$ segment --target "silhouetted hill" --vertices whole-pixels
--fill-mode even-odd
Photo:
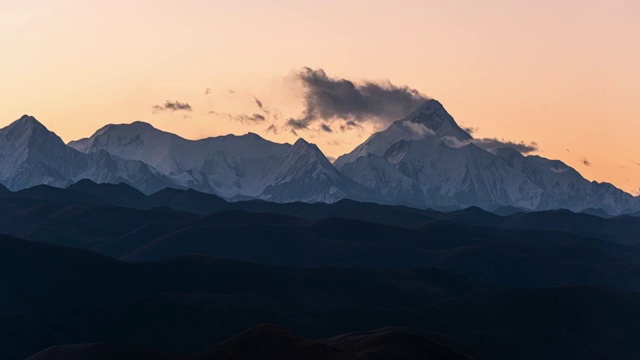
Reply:
[[[510,206],[502,206],[490,211],[493,213],[497,215],[503,216],[507,216],[523,212],[527,212],[524,210],[516,207]]]
[[[361,359],[339,349],[301,337],[282,327],[267,324],[254,327],[247,330],[234,337],[223,342],[195,357],[194,360],[269,360],[297,359],[320,360],[361,360]]]
[[[133,187],[125,183],[113,184],[98,184],[88,179],[83,179],[67,187],[66,190],[76,192],[84,193],[107,204],[116,206],[140,209],[144,209],[146,208],[145,204],[147,196]]]
[[[424,359],[447,360],[494,359],[494,357],[487,354],[480,350],[462,342],[440,334],[418,329],[406,328],[384,328],[376,330],[363,332],[350,333],[323,340],[323,343],[355,355],[362,359],[381,360],[388,359],[419,360]]]
[[[300,360],[398,360],[426,359],[443,360],[489,360],[494,358],[484,354],[466,344],[430,333],[431,339],[413,333],[417,332],[424,334],[428,332],[411,329],[383,329],[359,333],[352,333],[321,341],[313,340],[300,336],[281,326],[270,324],[261,324],[252,327],[194,356],[163,353],[132,346],[104,344],[87,344],[54,346],[30,357],[26,360],[109,360],[113,359],[124,360],[205,360]],[[441,344],[443,339],[446,345]]]
[[[342,352],[364,359],[392,359],[406,351],[407,355],[423,351],[432,356],[446,359],[469,358],[469,349],[478,348],[506,359],[634,359],[640,352],[636,334],[640,333],[640,294],[585,287],[526,289],[497,288],[436,269],[394,270],[374,270],[362,268],[306,268],[271,266],[198,256],[183,257],[152,263],[126,263],[84,250],[37,243],[4,236],[0,240],[0,286],[3,312],[0,316],[0,359],[21,359],[55,345],[93,343],[121,344],[180,354],[198,353],[255,324],[266,323],[280,324],[305,337],[316,339],[352,332],[391,326],[408,327],[444,334],[447,341],[432,337],[420,339],[391,332],[366,337],[351,335],[338,346]],[[325,356],[326,347],[275,328],[263,337],[249,334],[210,349],[209,355],[241,356],[245,348],[265,351],[265,356],[274,356],[270,345],[289,344],[305,356]],[[467,345],[462,345],[446,336],[452,336]],[[483,257],[488,264],[495,259]],[[332,345],[327,339],[319,344]],[[417,337],[420,331],[407,333]]]
[[[63,345],[52,347],[30,357],[26,360],[112,360],[116,359],[121,360],[187,360],[189,357],[182,355],[174,355],[131,346],[104,344],[81,344],[77,345]]]
[[[519,287],[576,285],[615,286],[622,289],[640,290],[640,281],[624,275],[636,268],[640,261],[640,249],[590,237],[552,230],[518,229],[498,226],[491,227],[430,220],[421,225],[394,226],[353,219],[327,218],[312,220],[276,213],[225,211],[204,216],[172,210],[141,210],[86,203],[49,202],[30,199],[8,198],[0,202],[0,209],[4,215],[0,220],[0,231],[31,240],[93,250],[112,257],[134,261],[153,261],[182,255],[201,254],[275,265],[296,266],[360,266],[403,269],[419,267],[437,267],[455,271],[465,276],[502,285]],[[470,208],[471,213],[478,212],[488,219],[498,218],[500,222],[517,220],[517,215],[505,218]],[[616,222],[634,218],[628,217],[611,219],[593,218],[605,222]],[[542,220],[555,214],[543,214]],[[630,220],[630,234],[635,231]]]
[[[418,269],[403,271],[387,271],[358,268],[288,268],[200,256],[179,257],[155,263],[133,264],[119,261],[88,251],[32,242],[0,235],[0,284],[4,284],[4,295],[0,302],[0,312],[64,310],[79,305],[122,298],[138,297],[153,294],[169,293],[212,294],[251,293],[287,302],[296,302],[317,308],[330,308],[336,306],[355,306],[375,298],[368,306],[377,307],[415,305],[437,301],[456,295],[488,287],[482,284],[442,270],[434,269]]]
[[[487,227],[495,227],[522,230],[556,230],[582,236],[595,237],[605,240],[640,246],[640,221],[638,217],[626,215],[608,218],[602,214],[573,213],[567,210],[559,210],[536,212],[520,212],[510,208],[503,211],[500,216],[476,207],[449,212],[442,212],[412,208],[404,206],[393,206],[358,202],[351,200],[342,200],[332,204],[320,203],[288,203],[282,204],[256,200],[229,203],[214,195],[198,192],[194,190],[183,190],[167,188],[148,196],[143,196],[132,187],[123,183],[118,185],[96,184],[86,179],[71,186],[66,190],[43,185],[13,193],[0,193],[0,198],[25,198],[59,202],[99,204],[150,210],[170,209],[204,215],[226,210],[237,210],[251,212],[284,214],[307,219],[344,218],[398,226],[412,227],[438,220]]]

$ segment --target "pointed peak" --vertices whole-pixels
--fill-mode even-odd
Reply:
[[[18,133],[22,134],[26,136],[34,134],[47,134],[51,132],[48,129],[34,117],[29,115],[24,115],[12,123],[8,127],[4,128],[13,133]]]
[[[308,151],[310,150],[316,152],[320,152],[319,148],[315,145],[315,144],[307,142],[304,138],[300,138],[292,145],[291,150],[291,152],[302,151]]]
[[[305,153],[313,153],[317,157],[326,158],[320,149],[315,144],[307,142],[304,138],[299,138],[293,145],[289,150],[289,154],[294,154],[299,155]]]
[[[26,114],[22,116],[11,125],[29,126],[31,127],[35,126],[43,128],[47,128],[34,117]]]
[[[297,147],[303,146],[307,146],[312,145],[304,139],[303,138],[299,138],[293,145],[294,147],[299,146]]]
[[[428,99],[417,109],[433,109],[442,110],[446,111],[443,105],[438,100],[434,99]]]
[[[456,122],[440,102],[434,99],[428,99],[425,103],[399,122],[406,123],[412,123],[422,125],[438,136],[453,136],[460,140],[472,139],[471,135],[458,126]]]
[[[19,121],[38,121],[32,116],[27,114],[23,114],[18,120]]]

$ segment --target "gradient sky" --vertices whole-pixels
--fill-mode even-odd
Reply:
[[[302,97],[292,78],[302,67],[323,68],[329,76],[359,81],[390,81],[396,85],[406,85],[441,101],[461,125],[476,128],[475,136],[538,143],[540,155],[565,161],[591,180],[607,181],[637,195],[640,188],[640,44],[640,2],[636,0],[616,1],[429,1],[425,0],[373,1],[295,1],[261,0],[215,1],[123,0],[101,1],[54,0],[0,0],[0,127],[27,113],[34,116],[67,141],[88,136],[105,124],[142,120],[189,138],[253,131],[272,141],[293,142],[296,138],[290,131],[266,132],[272,120],[259,124],[238,122],[229,116],[208,114],[250,114],[257,111],[254,96],[282,117],[277,125],[302,111]],[[327,155],[334,157],[351,150],[379,127],[372,123],[360,129],[328,134],[313,128],[297,134],[318,145]],[[152,106],[172,99],[189,103],[194,111],[153,113]]]

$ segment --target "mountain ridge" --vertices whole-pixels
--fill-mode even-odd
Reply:
[[[60,138],[31,116],[25,115],[0,131],[0,159],[4,165],[0,172],[0,183],[14,191],[42,184],[65,187],[83,179],[90,179],[98,183],[127,183],[148,194],[167,187],[192,189],[234,200],[260,199],[278,202],[334,202],[344,198],[388,204],[404,204],[421,208],[451,209],[479,206],[485,209],[511,207],[532,211],[567,208],[575,212],[591,209],[600,209],[611,216],[640,211],[640,197],[634,197],[610,184],[586,180],[579,172],[560,161],[547,159],[534,155],[526,156],[513,148],[505,147],[486,149],[458,124],[438,100],[429,100],[411,114],[392,123],[387,129],[373,134],[354,150],[331,163],[318,147],[301,138],[292,145],[271,142],[253,133],[190,140],[156,128],[149,123],[138,121],[128,124],[107,124],[90,136],[64,144]]]

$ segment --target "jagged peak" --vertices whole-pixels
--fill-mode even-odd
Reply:
[[[461,140],[472,139],[471,135],[462,129],[439,101],[434,99],[430,99],[407,116],[399,121],[403,123],[409,122],[423,125],[436,134],[441,135],[449,135],[454,136]]]
[[[304,138],[299,138],[293,145],[290,150],[290,154],[291,153],[310,152],[309,151],[322,155],[323,158],[325,156],[324,155],[321,150],[316,146],[318,145],[311,143],[307,142]]]

